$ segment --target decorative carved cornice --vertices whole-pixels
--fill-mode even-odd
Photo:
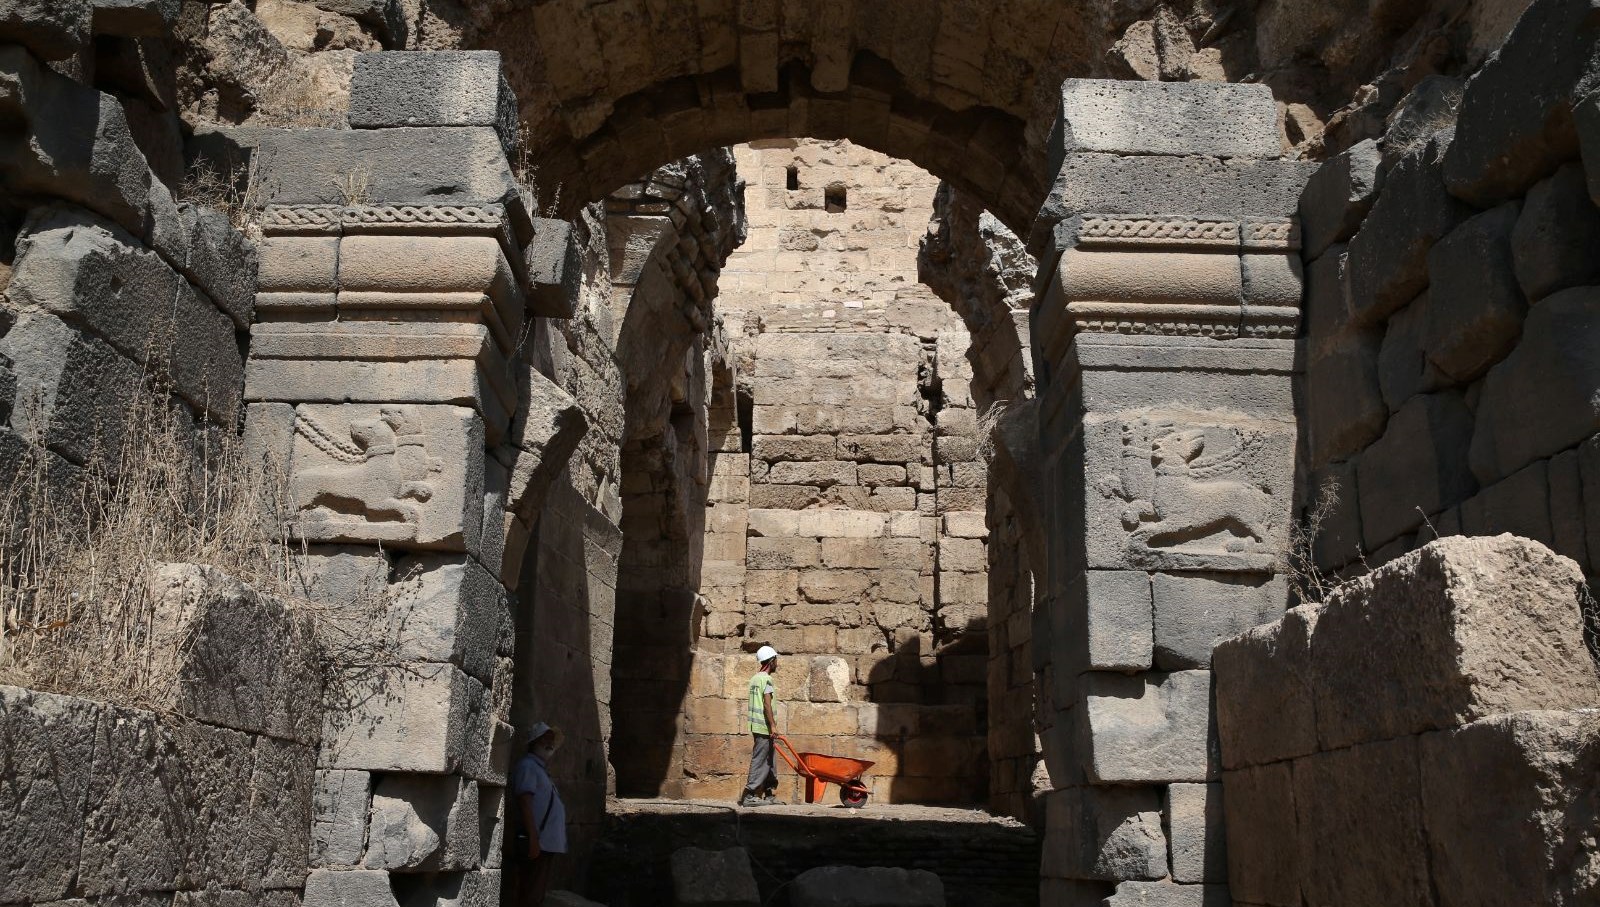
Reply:
[[[1299,225],[1294,219],[1243,220],[1177,216],[1165,217],[1134,217],[1088,214],[1081,217],[1071,230],[1076,248],[1130,250],[1144,248],[1216,252],[1265,251],[1281,252],[1298,250],[1300,246]]]
[[[263,211],[262,230],[268,235],[282,235],[379,232],[438,232],[456,234],[504,235],[507,245],[514,245],[509,234],[505,209],[500,205],[399,205],[393,206],[373,205],[335,206],[307,205],[270,205]]]

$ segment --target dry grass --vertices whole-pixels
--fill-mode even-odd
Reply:
[[[371,169],[362,165],[344,174],[335,182],[335,188],[345,206],[361,206],[370,204],[372,200],[370,185],[371,181]]]
[[[526,123],[520,123],[515,158],[511,161],[513,177],[519,185],[526,189],[530,197],[529,212],[535,216],[550,218],[559,218],[564,185],[560,181],[548,186],[542,177],[539,165],[533,158],[532,150],[533,144],[530,130]]]
[[[1315,550],[1318,538],[1322,535],[1325,523],[1331,518],[1338,505],[1340,487],[1336,480],[1330,478],[1320,485],[1300,520],[1290,527],[1287,550],[1280,552],[1279,569],[1287,579],[1292,605],[1322,602],[1341,582],[1338,576],[1322,569],[1316,563]]]
[[[225,214],[234,228],[248,234],[255,225],[255,218],[263,206],[260,190],[249,177],[244,167],[234,167],[225,172],[204,156],[198,156],[186,174],[177,194],[180,200],[215,209]]]
[[[236,432],[211,427],[198,431],[158,393],[139,395],[120,449],[97,452],[81,471],[81,481],[64,481],[62,463],[35,443],[0,499],[0,682],[157,710],[173,700],[184,650],[192,643],[159,624],[150,580],[156,567],[173,562],[210,565],[276,598],[307,623],[331,698],[394,664],[380,628],[386,612],[384,600],[318,604],[295,592],[304,587],[293,545],[283,530],[286,498],[283,469],[250,458]]]

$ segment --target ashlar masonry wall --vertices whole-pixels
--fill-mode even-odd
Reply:
[[[710,421],[727,429],[714,437],[701,591],[704,613],[695,642],[694,671],[686,707],[685,793],[730,798],[742,787],[749,743],[743,720],[746,682],[757,666],[751,652],[764,643],[780,650],[778,725],[797,748],[873,760],[869,781],[881,802],[982,803],[986,792],[986,469],[978,455],[966,332],[948,305],[917,281],[917,244],[926,229],[937,181],[914,166],[842,142],[780,140],[737,149],[750,221],[750,240],[729,259],[718,304],[733,346],[738,386]],[[782,795],[801,798],[798,784]]]

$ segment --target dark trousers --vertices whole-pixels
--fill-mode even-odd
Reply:
[[[535,859],[528,859],[526,837],[518,836],[521,851],[514,860],[508,861],[514,874],[512,903],[516,907],[541,907],[552,882],[554,865],[563,855],[545,852]]]
[[[774,739],[769,735],[753,734],[753,746],[745,794],[750,795],[758,795],[776,790],[778,783],[774,763]]]

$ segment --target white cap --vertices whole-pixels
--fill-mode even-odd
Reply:
[[[764,645],[757,650],[756,657],[759,663],[764,663],[772,659],[777,657],[779,653],[775,649],[769,645]]]

